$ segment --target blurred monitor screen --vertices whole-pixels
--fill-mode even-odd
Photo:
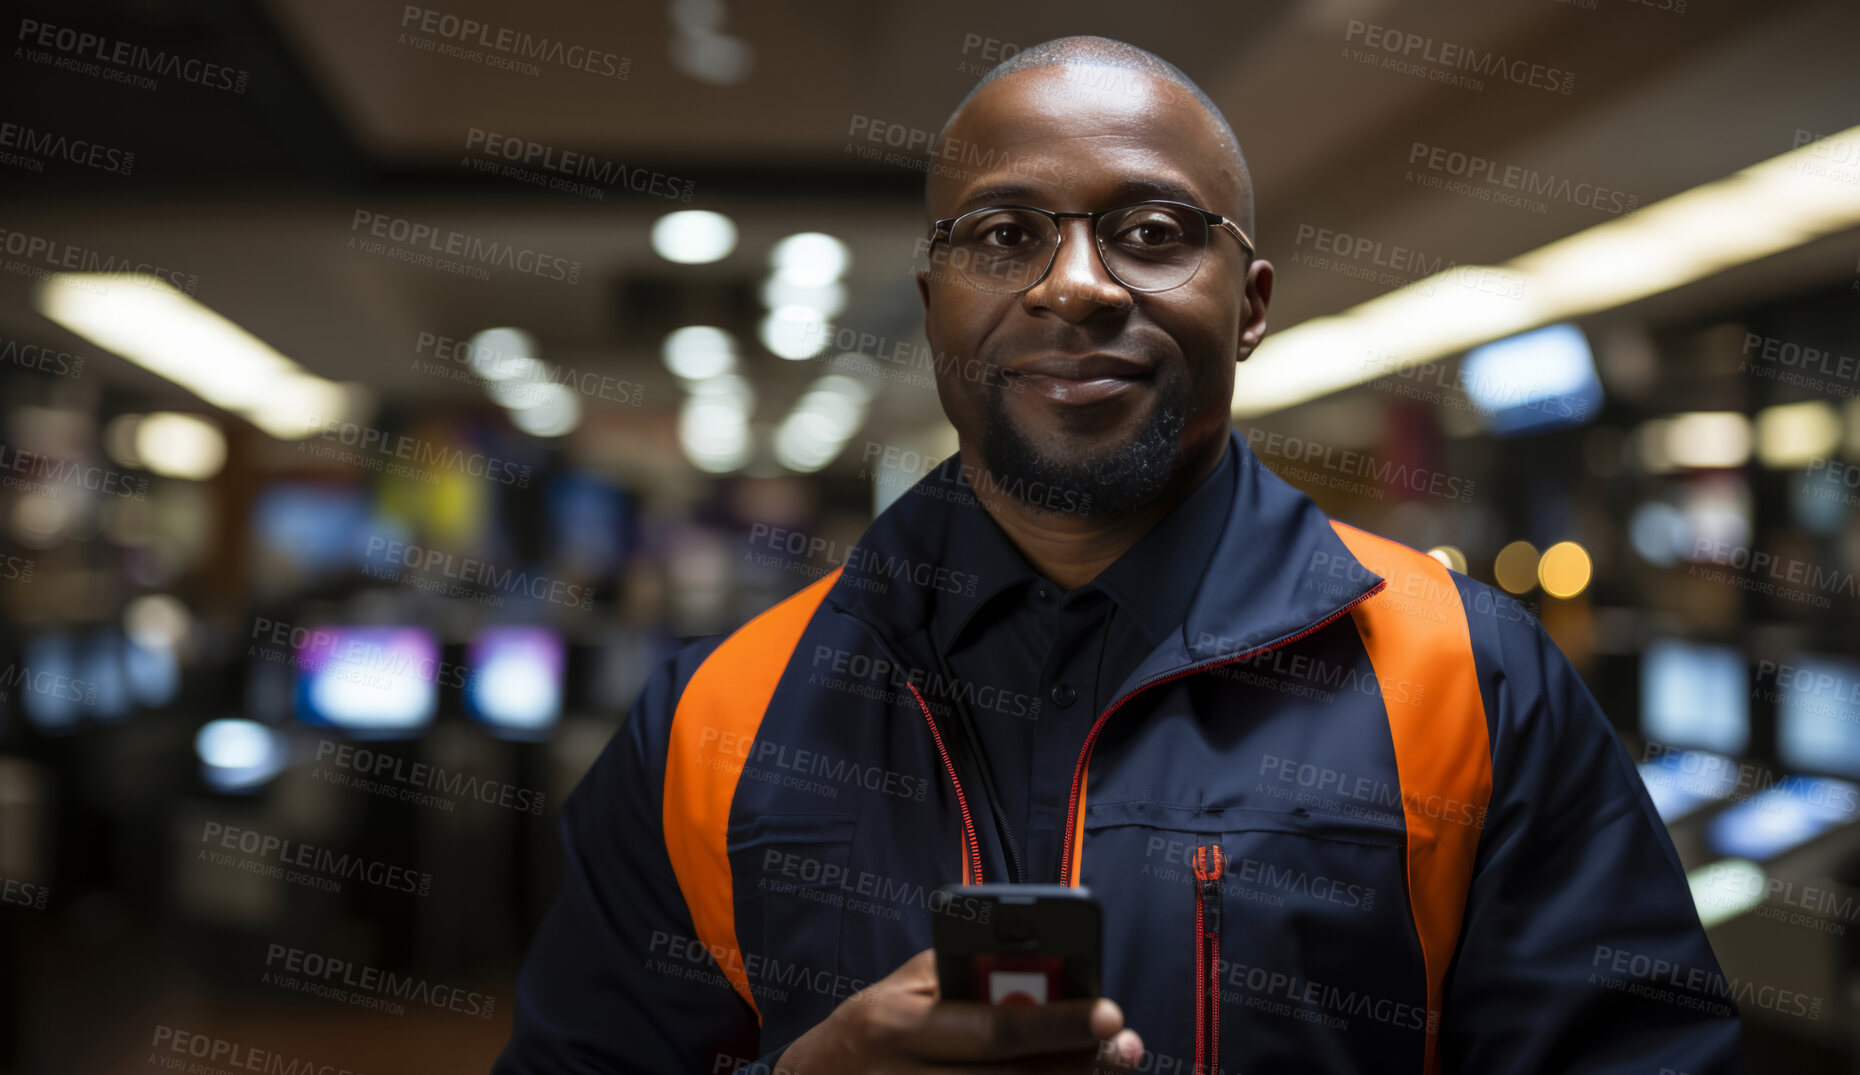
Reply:
[[[1638,764],[1637,768],[1661,819],[1669,824],[1695,811],[1701,806],[1726,798],[1735,789],[1739,766],[1732,758],[1701,751],[1674,751]]]
[[[627,553],[631,513],[629,499],[625,493],[587,474],[568,471],[553,481],[549,489],[548,510],[552,536],[558,557],[572,572],[593,576],[611,572],[621,563]]]
[[[1641,730],[1646,738],[1665,747],[1684,747],[1734,755],[1744,753],[1750,744],[1749,688],[1744,658],[1736,648],[1662,639],[1648,645],[1643,655],[1641,678]]]
[[[314,573],[342,567],[355,558],[356,535],[364,530],[369,513],[366,495],[362,489],[303,483],[278,483],[261,492],[252,510],[253,535],[260,547]]]
[[[1844,781],[1790,776],[1780,783],[1713,817],[1708,825],[1708,838],[1714,852],[1762,861],[1802,845],[1833,828],[1852,823],[1860,814],[1860,787]]]
[[[439,644],[432,634],[417,627],[324,627],[310,631],[298,650],[297,714],[307,724],[338,727],[366,738],[410,738],[418,735],[432,722],[436,709],[436,683],[441,668]]]
[[[471,715],[503,736],[517,738],[543,738],[554,725],[562,712],[566,652],[562,637],[547,628],[528,626],[496,626],[483,629],[473,640],[467,655],[466,701]]]
[[[1804,653],[1793,662],[1775,665],[1778,758],[1784,765],[1833,775],[1860,777],[1860,662]]]
[[[1498,437],[1532,435],[1583,424],[1597,414],[1604,396],[1586,337],[1577,326],[1565,322],[1482,345],[1468,353],[1460,368],[1461,384],[1490,431]]]

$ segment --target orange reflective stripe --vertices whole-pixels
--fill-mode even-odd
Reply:
[[[1363,566],[1388,580],[1384,589],[1351,613],[1380,684],[1408,684],[1422,704],[1389,704],[1386,686],[1383,692],[1407,824],[1408,901],[1424,955],[1428,1008],[1423,1070],[1430,1075],[1439,1071],[1438,1030],[1445,975],[1457,944],[1484,816],[1491,794],[1490,740],[1463,601],[1446,568],[1430,556],[1333,521],[1335,531]]]
[[[1085,827],[1084,820],[1086,816],[1087,781],[1081,781],[1079,789],[1078,804],[1076,816],[1078,820],[1075,828],[1070,860],[1071,867],[1064,882],[1071,887],[1079,887],[1082,871],[1084,831]]]
[[[695,671],[677,703],[670,730],[662,807],[666,849],[699,939],[761,1023],[761,1013],[752,996],[735,929],[733,877],[727,853],[727,834],[731,805],[745,759],[778,684],[808,623],[843,569],[836,570],[752,620],[727,638]]]

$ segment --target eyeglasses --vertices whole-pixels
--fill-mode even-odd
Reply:
[[[929,239],[933,250],[938,239],[948,240],[951,261],[964,279],[979,290],[1001,294],[1019,293],[1039,283],[1052,268],[1062,238],[1058,221],[1067,218],[1090,219],[1100,256],[1108,273],[1125,287],[1138,292],[1164,292],[1190,281],[1202,263],[1214,227],[1229,231],[1251,258],[1256,250],[1246,233],[1230,218],[1186,203],[1155,200],[1092,213],[1061,213],[1024,205],[986,207],[932,223]]]

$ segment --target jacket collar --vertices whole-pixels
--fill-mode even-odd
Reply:
[[[1257,650],[1311,629],[1367,595],[1381,580],[1350,553],[1315,503],[1262,465],[1237,432],[1229,432],[1234,487],[1231,507],[1196,595],[1183,620],[1136,670],[1127,685],[1163,676],[1196,665]],[[826,601],[878,627],[911,661],[928,660],[926,633],[938,592],[958,587],[987,588],[992,580],[959,577],[942,568],[955,514],[951,502],[974,502],[968,472],[959,453],[942,462],[889,506],[864,533]]]

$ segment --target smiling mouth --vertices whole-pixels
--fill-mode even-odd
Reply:
[[[1098,374],[1087,376],[1075,376],[1027,371],[1002,370],[1004,381],[1012,389],[1028,391],[1061,404],[1080,405],[1102,402],[1130,392],[1153,379],[1150,372],[1123,374]]]

